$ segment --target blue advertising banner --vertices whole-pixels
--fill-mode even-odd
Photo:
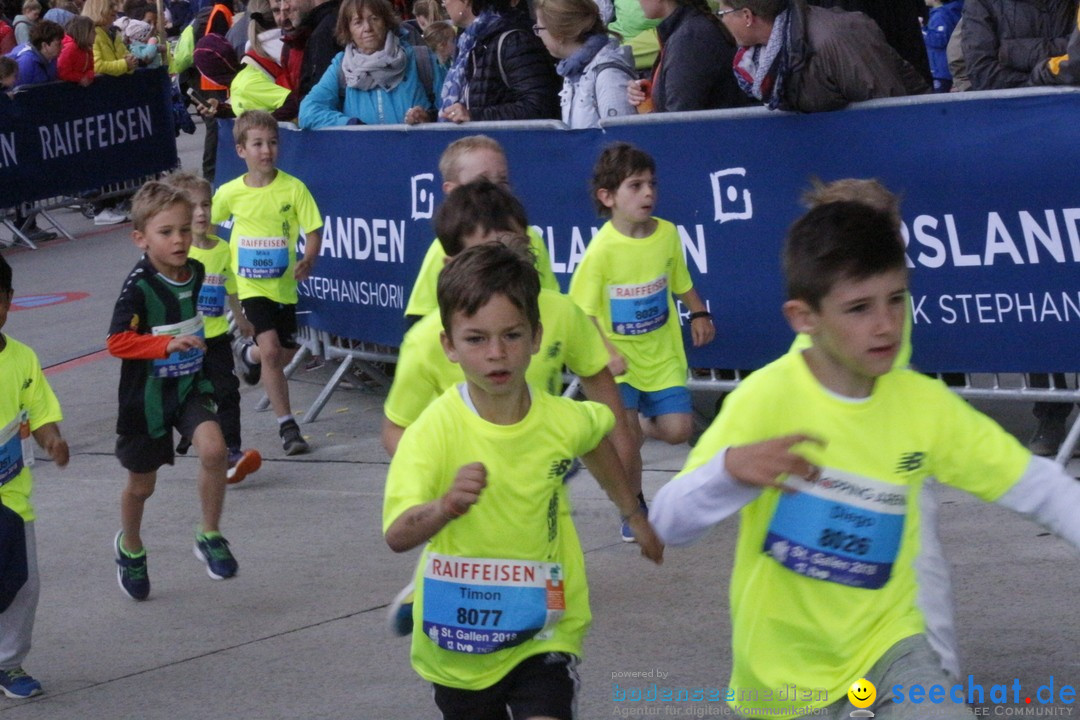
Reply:
[[[313,277],[301,285],[301,322],[351,339],[397,345],[404,330],[403,313],[420,262],[432,239],[430,219],[443,194],[437,166],[440,154],[452,139],[483,131],[506,148],[512,185],[548,246],[554,270],[565,288],[592,235],[602,226],[587,191],[592,165],[604,145],[622,139],[646,149],[657,160],[660,196],[656,214],[678,225],[690,271],[717,324],[717,338],[710,346],[689,352],[692,367],[758,368],[787,349],[793,336],[779,313],[784,297],[779,256],[785,229],[803,212],[799,199],[813,178],[876,177],[902,197],[914,323],[914,363],[927,371],[1075,371],[1080,363],[1080,122],[1080,93],[1007,92],[997,96],[976,95],[869,103],[840,112],[800,115],[755,110],[691,114],[613,124],[601,132],[482,126],[452,129],[423,127],[306,132],[282,130],[280,166],[308,184],[325,218],[322,252]],[[220,182],[245,171],[223,127],[218,172]]]
[[[10,97],[0,92],[0,206],[6,207],[60,195],[69,195],[175,168],[178,164],[169,78],[164,69],[144,70],[118,77],[98,75],[90,86],[61,82],[28,87]]]

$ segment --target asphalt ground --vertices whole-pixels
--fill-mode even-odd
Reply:
[[[385,606],[409,577],[417,554],[394,555],[381,539],[381,502],[387,460],[377,440],[383,395],[358,380],[336,392],[316,422],[301,425],[315,450],[309,455],[285,458],[270,413],[256,413],[257,388],[242,391],[245,444],[263,452],[264,468],[228,492],[222,528],[240,562],[240,575],[230,581],[212,582],[191,552],[197,515],[194,457],[163,469],[143,524],[153,590],[148,602],[133,603],[118,589],[112,551],[124,474],[113,455],[116,394],[120,363],[104,352],[106,330],[120,284],[138,258],[127,224],[99,229],[73,211],[56,215],[78,239],[44,243],[38,251],[4,250],[14,269],[16,297],[74,293],[68,301],[12,311],[5,332],[36,349],[63,407],[72,462],[64,471],[42,458],[35,469],[38,544],[42,587],[34,644],[25,668],[43,683],[46,694],[28,701],[0,700],[1,720],[115,718],[350,718],[380,720],[436,717],[429,687],[409,668],[407,640],[391,637],[385,627]],[[663,566],[654,568],[618,537],[618,517],[597,484],[584,471],[572,484],[574,513],[587,559],[594,619],[581,670],[580,717],[639,716],[723,716],[727,708],[706,702],[674,704],[615,702],[613,683],[722,689],[731,670],[727,586],[737,522],[726,522],[692,548],[669,548]],[[940,532],[952,570],[963,672],[985,687],[1017,681],[1028,695],[1044,684],[1080,686],[1080,619],[1076,599],[1080,569],[1076,550],[1021,517],[944,488]],[[644,485],[648,497],[679,470],[689,449],[650,443],[646,445]],[[294,409],[306,409],[331,374],[333,363],[298,373],[290,383]],[[1028,406],[985,402],[979,405],[1023,439],[1033,430]],[[1031,710],[1077,716],[1076,703],[1027,704],[984,702],[979,712],[1000,717]],[[201,135],[180,138],[184,165],[197,169]],[[707,410],[713,401],[705,395],[697,404]]]

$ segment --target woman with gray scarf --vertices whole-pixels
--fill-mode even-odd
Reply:
[[[326,72],[300,104],[299,125],[305,129],[362,124],[415,124],[434,120],[434,108],[420,79],[413,47],[405,40],[389,0],[343,0],[339,11],[336,34],[346,49],[335,57]]]

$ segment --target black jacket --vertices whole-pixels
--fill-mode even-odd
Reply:
[[[919,22],[920,18],[927,19],[925,0],[809,0],[809,4],[821,7],[837,7],[844,10],[862,12],[872,19],[882,31],[888,44],[928,82],[932,80],[927,53]]]
[[[728,108],[750,105],[751,99],[740,90],[732,69],[736,46],[721,27],[703,13],[693,8],[680,5],[656,27],[663,51],[657,62],[659,69],[652,91],[653,106],[657,112],[669,112]]]
[[[561,118],[558,94],[562,84],[554,68],[554,62],[540,40],[532,33],[527,14],[514,12],[495,21],[484,36],[478,38],[466,66],[467,98],[464,104],[468,107],[471,121],[538,119],[557,119]],[[507,82],[503,81],[497,55],[498,39],[505,34],[502,44],[502,66]]]
[[[1036,65],[1050,57],[1064,54],[1076,11],[1076,0],[965,0],[963,15],[962,46],[969,77],[974,90],[1013,88],[1029,85],[1032,71]]]

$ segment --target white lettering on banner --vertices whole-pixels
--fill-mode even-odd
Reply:
[[[711,173],[709,177],[711,182],[714,205],[714,220],[723,223],[734,220],[747,220],[753,218],[753,206],[750,191],[743,187],[747,172],[744,167],[726,169]]]
[[[0,134],[0,167],[10,167],[18,164],[15,141],[15,131],[10,133]]]
[[[62,123],[37,126],[41,145],[41,158],[45,160],[67,156],[139,140],[154,134],[150,106],[144,105],[76,119]]]
[[[577,226],[571,227],[571,238],[569,256],[565,262],[559,261],[556,246],[556,235],[552,226],[543,227],[535,225],[531,226],[545,241],[547,245],[553,272],[561,274],[572,274],[584,255],[585,247],[581,228]],[[598,228],[590,227],[590,241],[598,232]]]
[[[328,215],[324,219],[322,245],[319,254],[341,259],[370,260],[377,262],[404,263],[405,221],[400,220],[333,217]]]
[[[940,219],[929,215],[918,215],[911,223],[910,236],[905,225],[902,230],[909,252],[908,267],[941,268],[949,262],[955,267],[972,267],[1008,264],[1019,265],[1080,263],[1080,208],[1065,208],[1059,210],[1043,209],[1041,219],[1038,212],[1018,211],[1014,219],[999,212],[988,212],[981,254],[968,245],[968,252],[964,251],[954,215],[946,214]],[[967,232],[963,236],[970,238],[975,233]],[[943,222],[945,237],[940,236]]]
[[[403,286],[389,283],[339,279],[330,277],[314,276],[298,284],[298,291],[300,295],[329,301],[360,305],[382,307],[403,310],[405,305],[405,291]]]
[[[411,176],[411,220],[433,218],[434,192],[427,187],[423,187],[420,183],[434,183],[434,174],[429,173]]]
[[[931,325],[936,319],[931,317],[930,312],[939,312],[936,320],[946,325],[965,324],[1036,323],[1080,323],[1080,291],[1047,292],[1038,293],[983,293],[943,294],[934,298],[923,295],[911,297],[913,324],[918,325]]]
[[[556,234],[553,226],[531,226],[546,242],[551,261],[553,273],[570,275],[575,271],[585,252],[582,228],[574,225],[571,229],[569,255],[565,261],[558,260],[560,256],[556,246]],[[700,273],[707,274],[708,270],[707,250],[704,225],[696,224],[693,237],[682,224],[677,227],[684,253],[684,258],[691,261]],[[598,228],[590,226],[590,241],[598,232]]]

